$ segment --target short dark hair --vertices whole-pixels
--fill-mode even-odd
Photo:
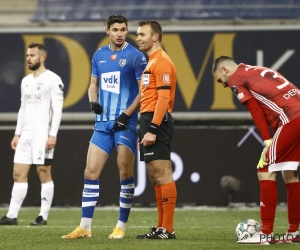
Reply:
[[[117,23],[125,23],[126,27],[128,26],[128,22],[126,18],[120,14],[116,14],[118,15],[112,15],[107,18],[106,25],[108,29],[109,29],[112,24]]]
[[[163,41],[162,40],[162,36],[163,34],[161,25],[156,21],[152,20],[142,20],[144,21],[139,21],[138,25],[141,27],[142,26],[146,25],[150,25],[152,32],[152,34],[158,33],[159,37],[159,42]]]
[[[47,49],[45,45],[37,43],[32,43],[30,44],[29,44],[28,48],[36,48],[36,47],[41,51],[43,51],[47,56]]]
[[[234,61],[231,57],[227,56],[221,56],[217,58],[216,58],[213,64],[212,70],[213,71],[211,72],[213,76],[214,74],[217,70],[220,64],[226,61],[231,61],[235,62]]]

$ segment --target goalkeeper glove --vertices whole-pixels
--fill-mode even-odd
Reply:
[[[127,126],[127,122],[129,118],[129,116],[123,112],[115,121],[114,123],[114,127],[113,127],[115,131],[121,130],[125,130],[127,128],[126,124]]]
[[[97,102],[91,102],[89,103],[91,111],[95,112],[94,113],[99,115],[102,114],[103,110],[102,106]]]
[[[268,139],[270,140],[266,140],[264,141],[265,145],[265,146],[261,154],[261,156],[257,166],[257,169],[262,168],[263,168],[268,164],[266,156],[266,153],[272,141],[272,139]]]

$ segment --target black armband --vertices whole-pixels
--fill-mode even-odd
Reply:
[[[160,126],[153,123],[151,123],[149,127],[148,132],[149,132],[156,135],[158,131],[159,127]]]

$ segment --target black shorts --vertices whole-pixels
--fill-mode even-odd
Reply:
[[[146,146],[140,145],[140,160],[147,162],[155,160],[170,160],[171,149],[170,146],[174,133],[174,121],[172,116],[169,112],[164,118],[159,128],[156,136],[156,140],[154,144],[150,146]],[[140,142],[144,136],[148,131],[151,122],[154,114],[153,112],[146,112],[141,114],[140,119],[140,125],[139,136]]]

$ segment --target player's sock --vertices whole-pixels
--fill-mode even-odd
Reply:
[[[166,184],[165,184],[161,186],[162,194],[162,200],[163,216],[163,220],[162,227],[166,229],[169,233],[172,233],[174,229],[173,226],[174,214],[176,205],[177,195],[176,185],[174,181],[173,182]]]
[[[53,181],[50,182],[41,184],[41,207],[39,216],[43,216],[43,220],[47,221],[51,206],[53,198],[54,192],[54,185]]]
[[[284,185],[286,185],[287,195],[287,203],[288,215],[288,219],[289,223],[288,232],[294,232],[298,231],[300,220],[300,202],[299,198],[300,190],[300,182],[295,182],[293,183],[288,183]]]
[[[91,228],[92,220],[95,208],[96,205],[98,200],[100,189],[100,184],[99,180],[94,180],[84,179],[84,187],[82,195],[82,216],[80,224],[80,228],[81,227],[86,230],[91,230]]]
[[[11,195],[11,199],[10,203],[9,210],[6,216],[12,219],[18,217],[18,214],[24,200],[26,196],[28,188],[28,183],[20,183],[14,182],[14,183]]]
[[[156,228],[162,227],[163,218],[163,214],[162,199],[162,195],[161,186],[155,186],[156,203],[158,215],[158,220]]]
[[[262,227],[261,231],[265,234],[271,234],[273,231],[275,215],[278,198],[277,188],[276,181],[264,180],[263,180],[259,182],[260,186],[260,214],[262,223]]]
[[[135,178],[131,177],[129,179],[119,181],[121,185],[119,203],[120,207],[119,218],[117,225],[117,227],[120,227],[124,232],[126,229],[126,223],[128,220],[133,200],[134,196],[134,190],[135,186],[134,183],[134,179]]]

